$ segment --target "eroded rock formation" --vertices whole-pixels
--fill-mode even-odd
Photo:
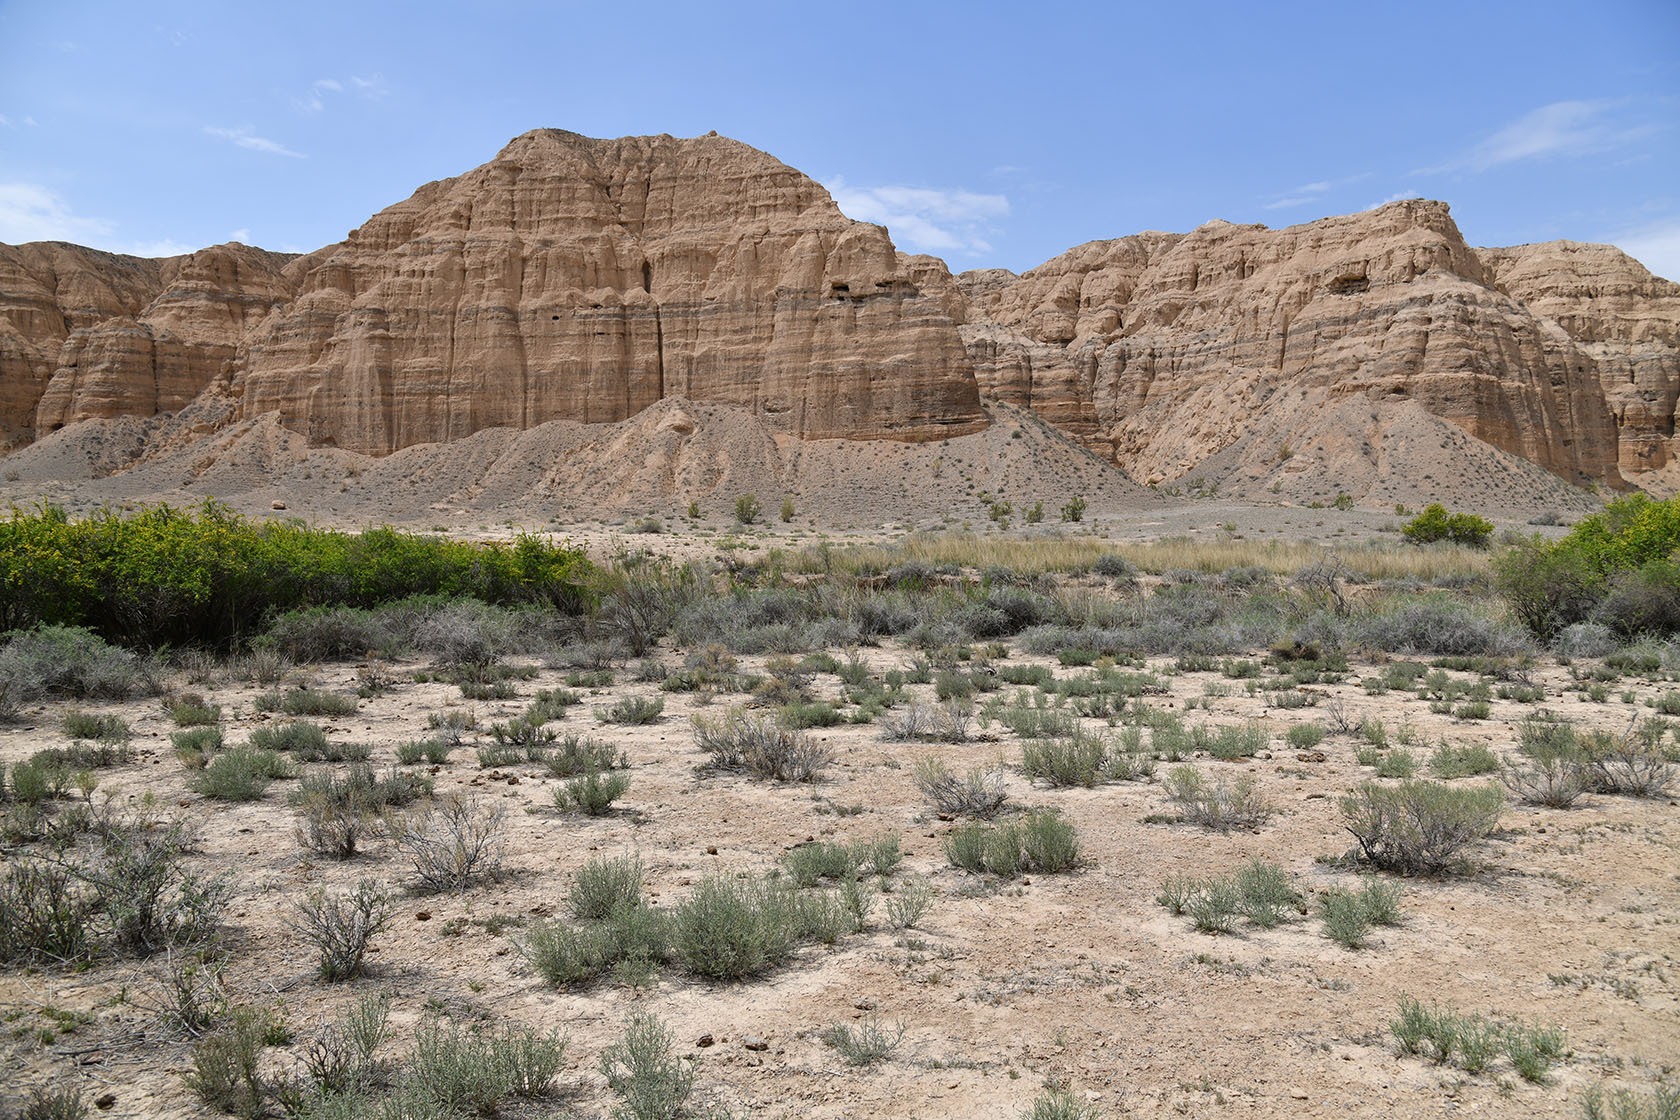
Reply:
[[[668,398],[742,408],[778,432],[808,438],[927,440],[985,428],[981,396],[1033,411],[1141,480],[1171,483],[1198,472],[1249,492],[1317,495],[1304,479],[1372,480],[1373,493],[1470,435],[1576,482],[1680,488],[1674,414],[1680,399],[1680,289],[1612,248],[1561,242],[1497,250],[1468,247],[1443,203],[1414,200],[1279,230],[1213,221],[1185,235],[1151,232],[1078,246],[1020,276],[998,269],[952,275],[940,259],[896,253],[884,228],[847,220],[820,185],[762,152],[716,135],[595,140],[551,129],[520,135],[490,162],[381,211],[339,243],[297,258],[230,244],[175,258],[142,261],[58,243],[0,248],[0,446],[13,447],[76,421],[169,418],[120,457],[126,462],[262,416],[318,446],[376,455],[498,428],[529,430],[552,420],[613,424]]]
[[[1149,233],[1080,246],[1017,278],[987,270],[954,279],[972,304],[962,329],[985,393],[1044,413],[1143,480],[1175,480],[1242,441],[1245,454],[1222,465],[1252,483],[1284,469],[1297,438],[1346,398],[1364,398],[1377,407],[1410,401],[1470,434],[1575,481],[1618,484],[1643,461],[1626,439],[1652,458],[1665,458],[1677,381],[1674,316],[1680,309],[1680,287],[1655,278],[1616,250],[1594,246],[1590,269],[1575,272],[1569,256],[1543,247],[1478,252],[1467,246],[1443,203],[1414,200],[1280,230],[1213,222],[1185,235]],[[1270,444],[1246,438],[1263,426],[1275,432]]]

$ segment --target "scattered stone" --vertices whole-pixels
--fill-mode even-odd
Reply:
[[[742,1043],[744,1048],[750,1051],[764,1051],[768,1049],[768,1042],[759,1036],[743,1036]]]

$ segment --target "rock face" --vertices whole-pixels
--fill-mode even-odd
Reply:
[[[1612,246],[1559,241],[1511,248],[1477,250],[1497,286],[1536,315],[1556,325],[1595,368],[1618,432],[1618,466],[1625,477],[1641,484],[1666,476],[1665,489],[1673,489],[1678,464],[1674,414],[1680,389],[1680,284],[1656,277]]]
[[[1238,483],[1256,488],[1284,472],[1300,440],[1350,399],[1367,401],[1375,424],[1393,405],[1411,402],[1469,434],[1575,481],[1625,485],[1622,472],[1668,454],[1675,394],[1677,286],[1658,280],[1616,250],[1594,246],[1587,272],[1548,246],[1478,252],[1467,246],[1443,203],[1415,200],[1281,230],[1213,222],[1185,235],[1150,233],[1080,246],[1019,277],[987,270],[954,278],[971,305],[962,330],[985,394],[1039,411],[1143,480],[1175,480],[1242,443],[1241,455],[1224,455],[1219,468]],[[1354,447],[1376,456],[1375,440]]]
[[[722,137],[596,140],[553,129],[520,135],[489,163],[380,212],[340,243],[298,258],[230,244],[175,258],[142,260],[53,243],[0,248],[0,450],[89,419],[131,439],[90,463],[135,462],[258,418],[315,446],[377,456],[499,428],[530,430],[551,421],[618,424],[669,398],[742,410],[782,436],[919,442],[981,431],[989,423],[981,398],[1031,410],[1138,479],[1170,486],[1200,476],[1234,491],[1314,498],[1338,484],[1398,495],[1438,461],[1487,484],[1529,485],[1513,454],[1570,481],[1680,490],[1680,286],[1656,278],[1614,248],[1561,242],[1493,250],[1468,247],[1443,203],[1416,200],[1279,230],[1214,221],[1187,234],[1149,232],[1078,246],[1022,275],[990,269],[953,276],[938,258],[896,253],[884,228],[847,220],[820,185],[762,152]]]
[[[925,439],[973,431],[985,423],[960,337],[941,303],[922,294],[900,267],[885,230],[846,219],[819,185],[761,152],[715,135],[689,140],[660,136],[604,141],[543,129],[514,139],[493,161],[455,180],[432,184],[371,219],[344,242],[304,259],[298,297],[259,330],[233,388],[247,417],[272,410],[317,442],[379,455],[409,445],[460,438],[487,427],[527,428],[553,419],[619,421],[668,396],[748,407],[802,437]]]

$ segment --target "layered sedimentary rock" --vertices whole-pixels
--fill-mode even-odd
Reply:
[[[182,410],[214,382],[230,377],[245,334],[273,308],[289,299],[293,288],[281,271],[289,258],[233,242],[160,262],[159,289],[141,313],[112,317],[72,332],[61,349],[56,368],[36,407],[36,431],[49,431],[80,419],[151,415]]]
[[[817,183],[756,149],[715,135],[685,141],[666,136],[599,140],[542,129],[514,139],[493,161],[455,180],[432,184],[377,215],[341,244],[305,257],[298,297],[253,338],[244,372],[233,383],[245,416],[274,410],[316,442],[377,454],[419,443],[456,439],[488,427],[527,428],[551,419],[617,422],[670,395],[747,407],[800,437],[925,439],[973,431],[985,423],[961,340],[942,303],[923,295],[902,269],[884,229],[847,220]]]
[[[1246,474],[1255,479],[1290,457],[1289,432],[1311,427],[1312,417],[1351,395],[1379,405],[1412,402],[1470,434],[1575,481],[1620,484],[1617,418],[1607,400],[1598,359],[1556,322],[1500,288],[1496,270],[1464,242],[1444,203],[1414,200],[1280,230],[1213,222],[1184,235],[1150,233],[1080,246],[1017,278],[991,271],[956,278],[972,306],[962,329],[985,393],[1039,410],[1142,479],[1177,479],[1264,425],[1279,433],[1274,447],[1249,446]],[[1615,328],[1626,335],[1648,330],[1630,293],[1630,315]],[[1660,380],[1659,357],[1644,364]]]
[[[1557,241],[1513,247],[1477,250],[1496,285],[1535,314],[1561,328],[1578,350],[1592,360],[1618,431],[1618,462],[1623,475],[1636,482],[1676,464],[1675,415],[1680,386],[1680,284],[1659,278],[1612,246]]]
[[[131,258],[61,243],[47,242],[15,246],[0,245],[0,447],[29,441],[35,433],[35,408],[58,363],[67,338],[74,332],[92,329],[111,319],[139,314],[161,288],[166,261]]]
[[[847,220],[820,185],[762,152],[716,135],[598,140],[545,129],[518,136],[493,161],[381,211],[341,242],[297,258],[229,244],[174,259],[142,260],[54,243],[0,248],[0,449],[88,419],[134,436],[116,458],[129,464],[259,417],[318,446],[376,455],[498,428],[531,429],[553,420],[615,424],[671,398],[741,408],[780,434],[811,438],[926,440],[985,428],[981,396],[1033,411],[1141,480],[1168,483],[1201,473],[1240,489],[1317,497],[1329,480],[1369,479],[1374,493],[1428,470],[1431,447],[1495,479],[1512,473],[1458,440],[1465,433],[1573,481],[1680,489],[1680,289],[1611,248],[1562,242],[1505,249],[1470,249],[1442,203],[1414,200],[1280,230],[1212,222],[1184,235],[1150,232],[1078,246],[1022,275],[995,269],[952,275],[940,259],[896,253],[885,229]]]

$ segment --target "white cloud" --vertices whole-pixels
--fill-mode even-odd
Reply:
[[[918,251],[980,253],[992,250],[984,234],[996,229],[994,222],[1010,215],[1009,202],[1004,195],[979,193],[961,189],[948,190],[902,186],[852,187],[840,176],[825,184],[842,212],[856,220],[885,225],[900,244]]]
[[[1680,282],[1680,217],[1666,220],[1636,228],[1606,239],[1612,244],[1636,259],[1653,273],[1663,278]]]
[[[14,244],[32,241],[69,241],[83,243],[109,235],[115,226],[102,219],[77,217],[63,198],[47,188],[27,183],[0,183],[0,242]]]
[[[4,115],[0,113],[0,127],[10,127],[11,123],[9,119]]]
[[[316,114],[326,110],[329,95],[342,95],[348,91],[366,100],[377,100],[389,94],[389,86],[381,74],[376,73],[367,77],[353,75],[345,80],[329,77],[315,80],[303,96],[292,98],[292,105],[299,113]]]
[[[175,256],[194,251],[195,247],[169,239],[135,242],[114,237],[116,224],[106,219],[76,215],[62,196],[36,183],[0,183],[0,242],[12,244],[34,241],[62,241],[81,244],[111,252],[144,257]]]
[[[1362,208],[1363,211],[1374,210],[1393,202],[1411,199],[1421,198],[1422,196],[1413,190],[1402,190],[1369,204]]]
[[[1625,100],[1571,100],[1552,103],[1530,111],[1486,137],[1464,155],[1440,165],[1417,170],[1416,175],[1460,171],[1483,172],[1502,165],[1534,159],[1581,156],[1611,150],[1656,133],[1661,127],[1652,123],[1639,123],[1618,117],[1618,112],[1629,108],[1632,103]]]
[[[228,236],[229,241],[245,244],[250,244],[251,232],[249,228],[243,227],[231,232]]]
[[[209,135],[227,140],[239,147],[255,151],[300,159],[307,158],[304,154],[288,149],[276,141],[254,135],[249,125],[234,129],[206,126],[203,130]]]
[[[1321,180],[1300,185],[1284,192],[1272,201],[1262,204],[1262,209],[1273,210],[1297,207],[1322,200],[1321,196],[1370,177],[1371,172],[1363,172],[1331,180]]]

